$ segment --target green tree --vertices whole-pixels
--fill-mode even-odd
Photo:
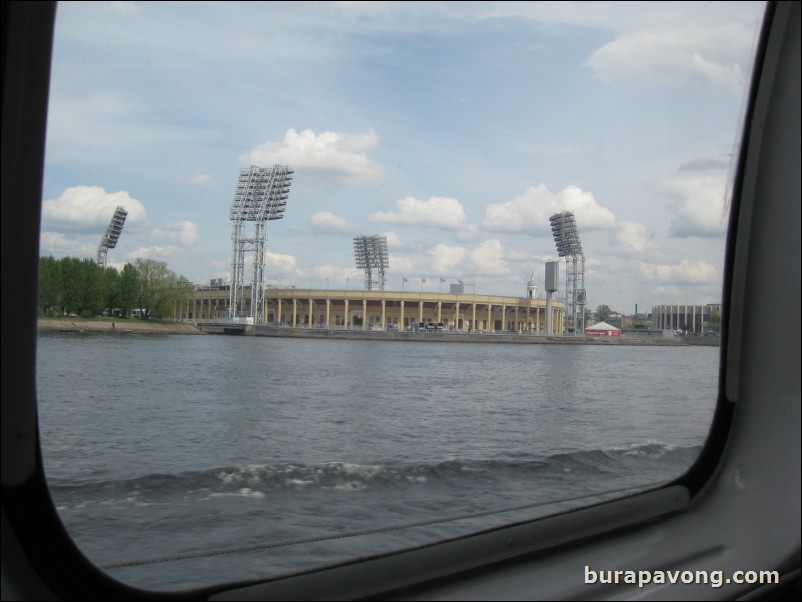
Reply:
[[[611,317],[612,311],[610,307],[606,305],[598,305],[595,311],[596,319],[599,322],[605,322]]]
[[[117,305],[126,316],[131,309],[138,308],[139,296],[139,275],[132,264],[126,262],[120,275],[120,297]]]
[[[56,260],[52,257],[40,257],[39,268],[39,304],[44,313],[54,306],[66,313],[77,313],[83,315],[95,315],[105,309],[112,309],[119,306],[125,291],[123,279],[116,269],[100,267],[92,258],[79,259],[72,257],[67,257]],[[129,277],[127,281],[129,296],[135,302],[138,281],[134,272],[133,278]],[[130,272],[134,268],[128,265]]]
[[[146,319],[160,319],[173,314],[175,303],[181,301],[187,301],[192,293],[192,286],[186,278],[169,270],[166,263],[148,259],[137,259],[134,263],[134,267],[139,277],[138,304],[143,313],[142,317]]]
[[[50,256],[40,258],[39,267],[39,279],[38,296],[40,309],[43,313],[48,314],[52,308],[57,307],[61,310],[63,299],[63,291],[61,269],[61,262]]]
[[[98,265],[94,259],[86,258],[80,262],[80,272],[83,285],[78,307],[79,313],[85,315],[89,314],[94,315],[101,312],[105,303],[105,293],[104,268]]]
[[[60,260],[61,268],[61,285],[63,306],[65,313],[76,313],[80,311],[80,307],[84,294],[83,270],[81,264],[81,260],[73,257],[65,257]]]
[[[108,267],[103,270],[102,277],[103,281],[104,309],[108,311],[108,315],[113,315],[114,309],[119,308],[119,304],[121,296],[121,278],[120,273],[114,268]]]

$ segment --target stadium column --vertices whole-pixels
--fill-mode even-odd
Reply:
[[[472,316],[471,327],[471,331],[475,331],[476,329],[476,305],[474,302],[472,305]]]
[[[486,330],[490,331],[494,328],[492,320],[492,304],[488,303],[488,315],[487,326]]]
[[[459,313],[460,305],[458,301],[456,304],[455,302],[455,310],[454,314],[453,325],[455,329],[460,327],[459,320]]]
[[[502,305],[501,331],[507,330],[506,319],[506,303],[505,303]]]
[[[326,321],[325,326],[327,329],[330,328],[330,311],[331,301],[330,299],[326,299]]]
[[[381,313],[381,327],[383,331],[385,329],[386,313],[386,306],[385,308],[386,301],[382,298],[381,305],[382,308]]]
[[[404,300],[400,301],[400,324],[399,326],[401,330],[405,330],[404,311]]]
[[[308,328],[312,328],[313,322],[313,301],[311,297],[308,302],[309,302],[309,311]]]
[[[297,299],[293,298],[293,304],[292,323],[292,327],[295,328],[296,327],[297,309]]]
[[[440,323],[442,322],[442,302],[438,301],[437,306],[437,322]]]
[[[281,296],[277,296],[277,315],[276,320],[281,326],[281,315],[282,317],[281,309],[281,305],[282,301]]]
[[[419,318],[418,322],[422,322],[423,320],[423,302],[421,301],[419,301]]]
[[[363,307],[362,316],[362,330],[366,330],[367,328],[367,321],[368,323],[367,314],[367,300],[363,299],[362,303]]]

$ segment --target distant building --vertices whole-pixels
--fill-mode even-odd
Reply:
[[[651,325],[652,329],[678,331],[695,334],[710,331],[710,315],[717,312],[720,316],[721,304],[694,305],[680,304],[674,305],[657,305],[652,308],[652,318]]]
[[[621,321],[620,326],[622,330],[650,329],[652,325],[651,316],[643,313],[638,313],[634,315],[628,315],[621,316]]]
[[[564,304],[553,302],[551,321],[554,333],[547,333],[547,300],[538,298],[483,295],[428,292],[275,288],[269,287],[264,291],[265,324],[297,328],[311,328],[385,330],[389,327],[405,330],[419,323],[442,323],[449,329],[466,331],[501,332],[524,332],[541,335],[561,333],[564,326]],[[208,321],[227,317],[230,311],[228,291],[206,287],[194,290],[194,297],[186,302],[176,303],[174,317],[181,320]],[[249,315],[251,291],[246,289],[243,298],[243,315]]]

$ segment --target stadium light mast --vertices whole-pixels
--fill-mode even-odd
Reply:
[[[124,225],[127,215],[127,211],[121,206],[117,206],[98,247],[96,260],[97,264],[103,268],[106,268],[108,250],[116,247]]]
[[[573,213],[566,211],[552,215],[549,219],[559,257],[566,257],[566,319],[572,326],[574,334],[583,333],[585,328],[584,321],[584,311],[586,300],[586,292],[584,286],[584,266],[585,260],[579,235]]]
[[[389,267],[388,250],[386,236],[373,235],[371,236],[359,236],[354,238],[354,250],[356,267],[365,270],[365,290],[370,291],[375,289],[385,291],[385,269]],[[373,267],[378,269],[378,279],[374,283],[372,272]]]
[[[250,316],[255,324],[263,323],[264,319],[264,265],[268,222],[283,218],[294,171],[287,165],[275,165],[271,168],[263,168],[255,166],[241,169],[229,217],[233,223],[232,236],[232,275],[230,289],[229,318],[245,316],[245,291],[250,287],[251,295]],[[252,277],[249,284],[245,282],[245,269],[246,253],[253,253]],[[252,234],[246,232],[246,223],[254,223]]]

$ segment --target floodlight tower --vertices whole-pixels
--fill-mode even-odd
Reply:
[[[357,268],[361,268],[365,270],[365,290],[374,290],[374,284],[377,290],[385,291],[385,269],[389,267],[388,250],[386,236],[373,235],[371,236],[360,236],[354,238],[354,251]],[[378,268],[378,280],[374,283],[372,275],[372,268]]]
[[[566,318],[573,326],[574,334],[584,332],[584,310],[586,299],[586,294],[584,286],[584,266],[585,260],[573,212],[564,211],[553,215],[549,218],[559,257],[566,257]]]
[[[117,206],[113,215],[98,247],[96,260],[98,265],[104,268],[106,267],[108,250],[116,247],[118,241],[122,231],[127,215],[127,211],[121,206]]]
[[[283,218],[292,177],[294,171],[287,165],[275,165],[271,168],[263,168],[255,166],[241,169],[229,217],[233,223],[232,238],[232,273],[230,293],[229,318],[244,316],[245,309],[245,290],[250,286],[251,292],[251,308],[250,315],[256,325],[264,321],[264,257],[267,234],[266,223]],[[250,285],[245,284],[245,261],[247,252],[253,252],[253,267]],[[246,225],[249,221],[255,224],[252,235],[246,234]]]

